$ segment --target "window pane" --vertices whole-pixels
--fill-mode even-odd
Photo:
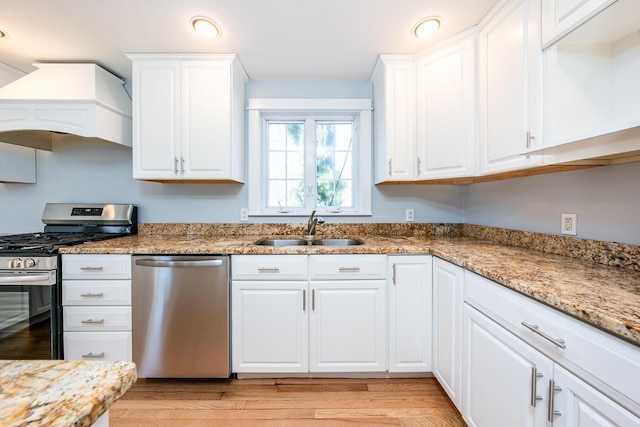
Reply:
[[[296,122],[274,122],[267,122],[267,151],[268,167],[266,176],[268,181],[267,190],[267,207],[274,208],[298,207],[303,206],[304,153],[303,140],[304,123]]]
[[[329,207],[334,206],[353,207],[353,190],[352,177],[353,173],[352,140],[353,123],[341,123],[319,122],[316,126],[316,172],[317,176],[316,189],[316,206],[321,207]]]

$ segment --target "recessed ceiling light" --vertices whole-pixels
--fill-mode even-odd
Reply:
[[[437,17],[427,17],[418,22],[413,28],[412,32],[416,37],[421,38],[426,38],[431,36],[437,32],[440,27],[442,23],[441,19]]]
[[[202,37],[212,39],[220,37],[221,33],[220,29],[216,23],[209,19],[204,17],[199,16],[191,19],[191,25],[196,32],[198,34]]]

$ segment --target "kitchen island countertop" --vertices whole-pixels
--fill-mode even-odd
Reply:
[[[238,235],[182,235],[143,234],[91,243],[60,249],[60,253],[91,254],[340,254],[432,254],[494,281],[635,344],[640,347],[640,272],[630,269],[606,265],[585,259],[574,258],[467,237],[443,237],[439,238],[368,235],[350,235],[363,239],[366,244],[346,247],[312,246],[269,247],[254,245],[260,238],[276,236]]]
[[[136,380],[136,368],[133,362],[76,361],[46,360],[0,360],[0,425],[5,426],[45,426],[49,427],[90,426],[119,398],[125,393]]]

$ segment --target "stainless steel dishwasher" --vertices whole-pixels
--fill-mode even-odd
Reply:
[[[133,360],[137,366],[138,378],[226,378],[230,376],[229,311],[229,256],[139,256],[132,256],[132,280]]]

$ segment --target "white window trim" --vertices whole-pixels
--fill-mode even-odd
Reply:
[[[248,100],[248,207],[250,216],[307,216],[310,212],[273,213],[263,211],[261,206],[262,172],[263,165],[262,158],[262,145],[263,141],[262,122],[264,115],[278,113],[300,113],[315,114],[330,113],[335,114],[346,113],[358,115],[358,147],[357,170],[359,185],[358,197],[355,201],[359,209],[355,211],[336,212],[322,211],[323,216],[371,216],[372,154],[371,114],[372,107],[370,99],[299,99],[253,98]]]

